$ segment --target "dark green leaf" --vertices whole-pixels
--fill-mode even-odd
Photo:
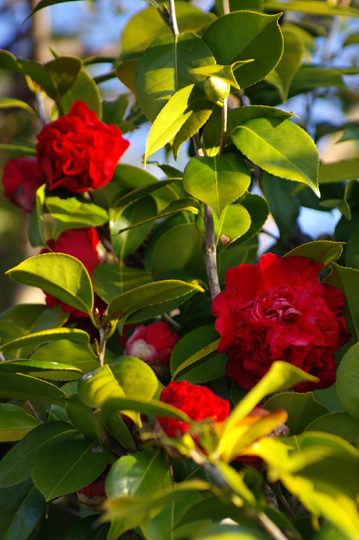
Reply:
[[[52,384],[24,374],[14,374],[2,373],[0,379],[0,396],[6,398],[44,402],[64,405],[63,397],[65,396],[64,392],[59,388]]]
[[[95,112],[100,121],[102,117],[102,106],[100,93],[95,82],[87,72],[83,69],[81,69],[76,79],[71,87],[62,97],[62,106],[64,114],[68,113],[73,102],[80,100],[86,103],[89,109]]]
[[[97,360],[94,354],[91,354],[90,349],[83,343],[78,343],[65,339],[60,340],[47,343],[36,349],[31,355],[31,360],[41,362],[48,361],[49,357],[53,362],[65,362],[75,367],[85,373],[94,369],[97,367]]]
[[[103,263],[96,266],[92,276],[94,288],[97,294],[108,303],[121,294],[146,284],[152,282],[152,277],[150,272],[122,265],[117,266],[110,264]]]
[[[0,345],[0,351],[6,354],[9,351],[13,350],[26,349],[30,352],[37,346],[50,341],[67,339],[71,339],[78,342],[89,343],[89,335],[82,330],[70,328],[59,328],[30,334],[16,339]]]
[[[36,204],[31,214],[28,226],[28,232],[29,240],[33,248],[34,247],[42,247],[48,248],[44,234],[44,225],[43,210],[45,202],[46,183],[38,188],[36,195]]]
[[[359,438],[359,423],[352,418],[347,412],[341,411],[327,414],[315,420],[306,427],[305,431],[320,431],[336,435],[346,440],[352,444],[356,444]]]
[[[84,518],[83,518],[75,523],[68,532],[63,540],[106,540],[110,525],[106,524],[99,525],[97,515],[90,515]]]
[[[0,442],[15,441],[22,439],[26,434],[40,424],[31,414],[20,407],[14,405],[1,403],[0,406]]]
[[[211,50],[218,64],[230,65],[237,61],[254,59],[254,62],[244,65],[233,71],[240,87],[244,88],[252,85],[264,78],[276,65],[280,59],[283,51],[283,39],[278,22],[280,15],[266,15],[249,11],[237,11],[218,19],[208,27],[203,36],[203,40]],[[246,28],[246,32],[238,32],[238,28]],[[271,47],[267,48],[270,41]]]
[[[342,360],[337,372],[337,393],[341,403],[345,409],[355,420],[359,421],[359,398],[357,390],[359,378],[359,344],[357,344],[351,347]]]
[[[301,205],[294,193],[296,187],[291,181],[276,177],[264,171],[262,175],[262,190],[270,207],[271,213],[278,227],[280,234],[281,240],[287,240],[293,237],[297,232],[297,221]]]

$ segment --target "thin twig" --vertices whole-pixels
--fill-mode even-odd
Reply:
[[[99,331],[100,340],[99,349],[98,363],[99,367],[100,367],[104,366],[105,354],[106,345],[105,334],[105,328],[100,328]]]
[[[44,423],[44,421],[38,414],[31,401],[27,400],[23,402],[33,417],[40,423]]]
[[[44,126],[47,122],[47,119],[45,114],[42,99],[43,101],[43,97],[40,90],[35,93],[36,102],[38,111],[42,123]]]
[[[224,98],[223,103],[222,115],[221,134],[221,138],[219,151],[218,155],[223,155],[224,150],[225,148],[227,129],[227,119],[228,103],[227,105],[228,98]]]
[[[172,31],[174,36],[179,35],[179,30],[178,28],[176,15],[175,8],[175,1],[173,0],[169,0],[169,11],[170,15],[169,20],[169,25]]]
[[[1,353],[0,354],[0,362],[5,362],[6,360],[5,356]]]
[[[222,0],[223,8],[224,15],[225,15],[230,13],[229,0]]]
[[[162,318],[166,321],[167,321],[169,325],[173,327],[175,330],[180,331],[182,327],[180,327],[182,326],[178,323],[171,317],[166,313],[164,313],[163,315],[162,313]]]
[[[277,526],[264,512],[260,512],[257,517],[257,520],[259,523],[271,537],[275,540],[288,540],[288,539]]]
[[[209,285],[212,301],[221,291],[219,283],[217,264],[216,247],[214,227],[213,212],[212,208],[204,203],[204,222],[206,237],[206,266]]]

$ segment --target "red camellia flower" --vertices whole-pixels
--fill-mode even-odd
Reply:
[[[13,204],[19,207],[27,213],[31,213],[35,205],[35,196],[38,188],[45,183],[46,178],[36,158],[22,156],[15,159],[9,160],[4,167],[3,172],[2,181],[4,188],[4,194]]]
[[[251,389],[267,372],[274,361],[279,360],[286,361],[319,378],[319,383],[300,383],[295,389],[301,393],[318,388],[325,389],[334,383],[336,365],[332,354],[351,337],[346,328],[344,317],[340,316],[344,306],[344,295],[335,287],[320,283],[317,274],[324,265],[300,256],[280,258],[270,252],[261,257],[259,263],[255,266],[244,264],[226,271],[226,288],[213,301],[213,313],[217,318],[215,326],[221,337],[218,349],[220,353],[225,352],[229,358],[226,367],[227,374],[245,390]]]
[[[50,190],[57,187],[61,187],[77,193],[85,192],[90,189],[103,187],[111,180],[116,164],[129,145],[128,141],[123,138],[120,130],[115,125],[107,125],[99,120],[94,112],[90,110],[84,102],[76,101],[72,105],[68,114],[62,116],[55,121],[46,124],[38,135],[37,154],[39,162],[47,178]]]
[[[229,414],[230,410],[229,402],[217,396],[209,389],[203,386],[192,385],[186,380],[181,382],[172,382],[161,392],[160,401],[171,405],[179,409],[188,415],[194,421],[200,422],[206,419],[210,419],[216,423],[225,421]],[[183,421],[168,417],[155,417],[154,432],[160,436],[161,430],[170,438],[175,438],[183,436],[190,428],[189,424]]]
[[[101,509],[103,503],[106,499],[105,486],[106,479],[109,472],[113,464],[108,463],[105,469],[98,478],[91,483],[87,486],[77,491],[78,500],[85,506],[95,511]]]
[[[67,230],[60,234],[57,240],[49,240],[48,245],[54,252],[67,254],[75,257],[83,263],[89,274],[91,276],[94,269],[100,262],[97,247],[99,239],[95,228],[86,228],[82,229],[75,229]],[[71,320],[76,320],[82,317],[88,318],[87,313],[81,311],[61,301],[62,310],[71,312]],[[49,293],[45,293],[46,297],[46,303],[49,308],[61,302]],[[106,305],[99,297],[95,297],[95,305],[100,311],[104,311]],[[43,249],[40,254],[49,253],[49,250]]]
[[[179,338],[163,320],[159,322],[153,323],[148,326],[144,325],[139,325],[125,344],[125,354],[131,356],[136,357],[144,361],[150,365],[157,365],[165,367],[169,365],[170,361],[170,357],[172,350]]]

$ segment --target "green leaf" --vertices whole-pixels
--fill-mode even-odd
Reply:
[[[214,213],[214,224],[217,249],[218,251],[223,246],[225,247],[243,235],[249,230],[251,223],[251,218],[249,213],[245,207],[238,203],[236,204],[232,204],[226,207],[222,213],[220,221]]]
[[[24,261],[14,268],[6,272],[14,281],[25,284],[38,287],[51,294],[60,300],[80,310],[88,313],[92,313],[93,305],[93,291],[90,277],[84,265],[77,259],[71,256],[59,253],[50,253],[34,256]]]
[[[20,407],[14,405],[1,403],[0,406],[0,442],[17,441],[21,439],[30,431],[34,428],[39,425],[39,422],[29,413]]]
[[[270,412],[274,412],[278,409],[283,409],[287,411],[289,417],[285,424],[290,428],[292,436],[302,433],[307,427],[311,423],[321,417],[329,413],[329,410],[323,405],[314,399],[312,391],[303,394],[286,392],[273,396],[266,401],[264,408]]]
[[[119,80],[126,86],[130,89],[132,93],[136,96],[135,87],[135,76],[139,60],[137,59],[130,59],[119,64],[116,69],[116,74]]]
[[[95,269],[92,276],[93,283],[95,292],[104,300],[108,303],[121,294],[146,284],[152,282],[152,277],[150,273],[140,269],[120,265],[119,267],[112,264],[100,263]]]
[[[110,304],[108,314],[110,318],[125,318],[141,308],[175,299],[184,295],[190,292],[196,291],[205,292],[196,282],[188,283],[177,280],[167,280],[147,284],[122,294],[114,299]]]
[[[342,438],[352,444],[356,443],[359,437],[359,423],[352,418],[349,413],[342,411],[326,414],[310,423],[306,428],[305,431],[319,431],[333,434]]]
[[[126,208],[115,221],[110,221],[110,228],[112,244],[121,264],[124,259],[138,248],[147,237],[153,225],[152,221],[156,218],[157,211],[155,202],[152,197],[148,196],[138,200]],[[139,223],[143,224],[136,226]]]
[[[21,74],[24,74],[24,71],[20,64],[17,61],[16,57],[8,51],[6,50],[0,50],[0,69],[10,71]]]
[[[56,446],[61,442],[67,439],[72,439],[78,435],[78,431],[76,430],[68,423],[58,421],[41,424],[26,435],[4,456],[0,463],[0,487],[4,488],[18,484],[30,478],[32,469],[39,457],[45,455],[47,450],[52,446]]]
[[[284,120],[290,118],[294,114],[273,107],[253,105],[246,107],[241,107],[234,109],[228,111],[227,128],[227,137],[239,126],[251,118],[260,118],[264,117],[269,118],[279,118]],[[205,127],[202,138],[203,143],[206,149],[207,155],[212,156],[217,154],[219,149],[221,136],[221,115],[217,115],[208,122]]]
[[[357,389],[357,385],[359,380],[359,344],[352,346],[345,355],[341,362],[337,372],[337,393],[341,403],[345,409],[355,420],[359,421],[359,401]]]
[[[203,40],[211,50],[218,64],[229,65],[239,61],[254,59],[254,62],[244,65],[233,71],[240,87],[245,88],[254,84],[264,78],[277,64],[281,57],[283,50],[283,37],[278,22],[280,15],[268,15],[247,11],[237,11],[221,17],[211,24],[203,34]],[[238,32],[238,28],[246,28],[246,32]],[[268,43],[272,44],[270,49]]]
[[[172,96],[180,89],[193,84],[202,84],[206,78],[202,75],[195,75],[190,73],[190,69],[215,63],[212,53],[201,39],[194,34],[185,34],[172,37],[159,37],[150,45],[140,59],[136,73],[135,88],[137,97],[142,110],[149,120],[153,122],[161,110]]]
[[[162,272],[172,269],[185,269],[191,271],[200,278],[206,279],[206,273],[202,250],[203,241],[200,233],[197,227],[194,223],[184,223],[171,228],[162,235],[156,243],[152,253],[151,262],[151,270],[154,277]]]
[[[192,69],[192,73],[206,75],[204,76],[208,77],[214,76],[224,81],[232,86],[237,89],[241,89],[238,84],[233,73],[233,70],[241,66],[254,60],[245,60],[243,61],[234,62],[232,65],[223,66],[218,64],[212,65]]]
[[[95,82],[87,72],[83,69],[81,69],[76,79],[71,87],[62,97],[62,106],[64,114],[68,113],[73,102],[80,100],[86,103],[89,109],[95,112],[100,121],[102,117],[102,106],[100,92]],[[72,1],[76,0],[69,0]]]
[[[0,149],[3,150],[9,151],[19,155],[23,155],[36,156],[36,146],[34,143],[26,142],[15,142],[12,144],[0,144]]]
[[[135,454],[131,456],[125,456],[116,461],[109,473],[106,483],[106,491],[109,501],[115,500],[124,497],[147,497],[160,490],[171,486],[171,479],[166,459],[160,449],[155,450],[149,449],[143,452]],[[112,524],[108,540],[116,540],[121,533],[127,530],[142,524],[144,520],[144,515],[137,513],[129,513],[120,519],[115,519]],[[126,486],[123,481],[126,477]]]
[[[278,119],[259,118],[248,120],[232,134],[232,139],[237,148],[252,161],[265,170],[277,176],[304,183],[310,186],[316,194],[320,195],[317,178],[319,161],[317,148],[308,134],[300,127],[288,121],[282,121]]]
[[[15,486],[0,490],[0,517],[1,523],[0,540],[26,540],[45,510],[46,503],[43,497],[30,480]]]
[[[139,58],[142,52],[158,37],[164,35],[171,35],[171,29],[162,19],[153,7],[148,8],[136,14],[130,19],[125,28],[122,35],[121,50],[121,60],[126,60],[132,58]],[[180,33],[198,32],[215,19],[215,15],[211,13],[205,12],[186,2],[176,0],[176,16]],[[168,8],[168,1],[165,3]]]
[[[287,100],[290,85],[296,73],[300,67],[305,50],[304,43],[298,34],[292,32],[284,29],[283,31],[284,45],[284,51],[281,59],[274,70],[267,75],[265,79],[268,82],[274,85],[278,90],[281,96],[283,102]]]
[[[216,525],[210,528],[208,532],[202,532],[200,535],[196,536],[194,540],[268,540],[268,536],[263,532],[259,530],[254,527],[230,525]]]
[[[330,163],[320,163],[319,168],[319,184],[325,184],[334,182],[341,182],[349,180],[357,180],[358,176],[359,162],[359,158],[352,158]]]
[[[138,397],[140,398],[149,400],[153,398],[158,389],[159,381],[151,368],[144,361],[134,357],[128,356],[122,356],[112,362],[109,366],[116,379],[127,397],[134,398]]]
[[[284,255],[285,257],[298,256],[306,257],[316,262],[324,264],[322,271],[329,267],[333,262],[339,258],[343,250],[343,243],[323,240],[320,240],[311,242],[297,247]]]
[[[148,136],[146,144],[146,150],[144,160],[146,163],[147,158],[161,148],[174,139],[173,146],[174,157],[177,158],[178,151],[181,145],[198,131],[208,119],[212,112],[214,105],[206,97],[203,91],[194,84],[191,84],[179,90],[172,96],[159,113],[153,124]]]
[[[296,187],[291,181],[276,177],[264,171],[261,178],[262,191],[270,207],[271,213],[278,227],[280,234],[280,239],[285,241],[290,239],[296,235],[298,226],[297,222],[301,205],[297,196],[294,195]]]
[[[107,465],[110,455],[110,449],[83,439],[75,439],[70,441],[64,441],[56,446],[52,446],[45,455],[40,457],[37,461],[32,471],[32,478],[35,485],[44,496],[47,501],[73,492],[88,485],[98,477]]]
[[[348,331],[352,333],[352,341],[357,342],[359,338],[359,306],[356,300],[358,298],[359,290],[359,271],[354,269],[342,267],[333,262],[331,274],[324,280],[324,284],[332,285],[339,289],[345,296],[344,315]]]
[[[262,228],[269,215],[269,208],[268,203],[265,198],[257,195],[252,194],[248,192],[241,197],[239,201],[244,208],[249,212],[251,220],[251,224],[249,229],[244,235],[240,237],[237,243],[242,243],[246,242],[259,232]]]
[[[359,10],[343,5],[330,4],[326,2],[311,0],[297,0],[289,2],[281,2],[274,0],[266,0],[265,5],[265,10],[282,11],[293,11],[317,15],[330,16],[359,17]]]
[[[100,435],[99,430],[96,424],[95,419],[93,414],[87,406],[83,404],[77,394],[73,394],[66,402],[66,411],[69,419],[73,426],[74,426],[89,439],[96,442],[102,442]]]
[[[248,187],[250,183],[250,176],[248,168],[244,160],[240,157],[234,154],[225,154],[227,155],[212,157],[196,157],[191,159],[185,168],[183,184],[185,189],[193,196],[204,202],[213,208],[219,219],[224,209],[224,208],[237,199]]]
[[[45,237],[44,232],[44,225],[43,210],[45,202],[46,183],[37,189],[36,194],[36,204],[30,216],[28,227],[28,234],[30,243],[32,247],[44,247],[49,250]]]
[[[227,360],[227,356],[223,354],[217,354],[218,340],[214,342],[214,347],[212,347],[214,339],[218,338],[218,334],[212,325],[206,325],[195,329],[189,332],[183,337],[179,341],[175,346],[171,354],[171,371],[173,375],[173,379],[180,380],[184,378],[193,384],[200,384],[220,377],[225,374],[225,367]],[[193,363],[189,362],[192,358]],[[180,369],[183,368],[183,373]],[[186,370],[187,365],[189,369]]]
[[[102,407],[106,401],[107,398],[112,397],[125,397],[124,391],[123,391],[109,366],[106,365],[83,376],[79,383],[79,390],[78,394],[83,403],[89,407],[97,409]]]
[[[83,343],[78,343],[65,339],[50,342],[43,345],[31,353],[31,360],[41,362],[48,361],[49,357],[55,362],[65,362],[85,373],[94,369],[98,366],[96,357],[94,353],[92,354],[87,346]]]
[[[320,88],[333,87],[348,91],[350,91],[350,89],[343,80],[340,69],[333,67],[326,67],[307,65],[302,65],[292,80],[290,87],[290,96],[309,91],[314,88]]]
[[[77,521],[71,528],[66,535],[65,540],[106,540],[110,525],[108,524],[98,525],[98,515],[89,515]]]
[[[56,371],[54,372],[63,371],[69,371],[76,372],[76,374],[80,374],[83,372],[75,367],[68,364],[55,362],[51,361],[45,361],[27,360],[12,360],[0,363],[0,373],[27,373],[36,375],[40,378],[42,371]],[[55,376],[61,377],[61,375],[55,373]],[[60,377],[58,380],[62,380]]]
[[[47,382],[38,379],[25,374],[14,374],[2,373],[0,380],[0,396],[6,398],[44,402],[47,403],[52,403],[60,405],[64,405],[63,397],[65,396],[64,392],[56,386]]]
[[[252,389],[248,393],[229,416],[224,427],[224,432],[230,432],[231,428],[252,411],[255,406],[267,395],[286,390],[291,388],[302,381],[306,381],[317,382],[317,378],[286,362],[277,361],[272,364],[270,369],[261,381]]]
[[[54,238],[56,241],[60,234],[66,230],[88,227],[97,227],[107,222],[109,218],[107,211],[99,206],[89,201],[81,200],[75,197],[64,198],[53,196],[47,196],[45,202],[47,207],[55,223],[55,233]]]
[[[14,98],[0,98],[0,109],[17,108],[21,108],[25,110],[31,114],[35,116],[37,116],[37,114],[32,107],[31,107],[26,103],[18,99]]]
[[[70,328],[60,328],[38,332],[21,337],[14,340],[0,345],[0,351],[6,354],[8,351],[21,349],[26,347],[30,349],[30,352],[37,346],[50,341],[68,339],[72,339],[80,342],[89,343],[89,335],[82,330]]]
[[[41,9],[42,9],[49,6],[54,5],[60,4],[66,2],[73,1],[77,1],[75,0],[40,0],[27,18],[24,22],[29,18],[35,13]]]

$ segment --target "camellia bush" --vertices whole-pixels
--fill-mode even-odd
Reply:
[[[295,95],[313,102],[333,95],[345,113],[357,97],[344,76],[357,74],[359,70],[321,65],[316,47],[340,23],[347,47],[358,42],[358,35],[345,35],[345,21],[359,17],[359,10],[349,2],[250,0],[217,1],[209,13],[181,0],[162,4],[149,0],[124,28],[120,55],[110,72],[94,80],[85,69],[102,58],[83,59],[53,53],[54,59],[43,64],[0,51],[0,67],[27,81],[34,100],[0,99],[1,108],[20,107],[32,115],[39,128],[36,144],[28,141],[1,146],[10,154],[2,174],[3,195],[29,216],[28,239],[40,252],[7,271],[9,279],[44,290],[45,303],[14,305],[0,315],[0,440],[4,443],[0,465],[0,540],[168,540],[359,540],[359,307],[359,157],[320,164],[315,140],[330,132],[344,130],[342,140],[358,139],[357,123],[316,125],[285,110],[284,102]],[[343,213],[333,237],[310,239],[300,230],[297,219],[302,206],[326,212],[336,207]],[[143,163],[157,165],[161,181],[140,166],[126,164],[129,133],[150,121],[151,126],[143,152]],[[280,233],[270,251],[258,258],[258,237],[271,212]],[[117,76],[129,90],[114,101],[101,101],[97,84]],[[187,140],[188,158],[184,171],[150,159],[161,148],[175,157]],[[40,0],[34,12],[63,0]],[[43,97],[52,105],[44,113]]]

